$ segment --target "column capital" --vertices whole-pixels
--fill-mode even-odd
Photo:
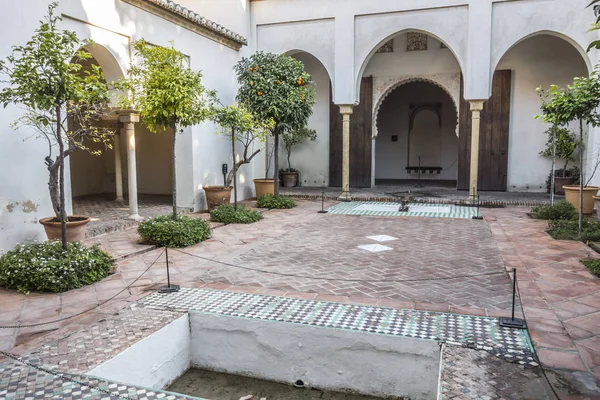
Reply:
[[[483,109],[484,104],[486,100],[468,100],[470,104],[470,110],[473,111],[482,111]]]
[[[124,123],[135,123],[139,122],[140,118],[140,116],[138,112],[131,110],[124,110],[118,112],[119,118],[119,122]]]
[[[353,113],[353,109],[354,105],[353,104],[351,105],[339,105],[340,109],[340,114],[347,115],[349,115]]]

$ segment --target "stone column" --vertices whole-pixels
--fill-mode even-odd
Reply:
[[[351,198],[349,190],[350,164],[350,116],[353,111],[353,105],[340,105],[340,113],[342,117],[343,136],[342,143],[342,192],[338,199],[341,201],[351,201]]]
[[[469,191],[471,200],[475,203],[478,190],[478,176],[479,154],[480,119],[480,116],[485,100],[469,100],[470,108],[472,112],[472,121],[471,144],[470,174],[470,180]]]
[[[120,114],[119,121],[124,123],[124,129],[126,133],[128,154],[128,179],[129,201],[129,206],[130,212],[129,219],[139,220],[143,219],[138,215],[137,188],[136,156],[135,143],[135,123],[139,121],[139,114],[132,112]]]
[[[115,132],[114,139],[114,143],[115,165],[115,173],[116,195],[116,201],[123,201],[123,190],[122,171],[121,146],[121,137],[125,134],[125,128],[119,129],[120,133]]]

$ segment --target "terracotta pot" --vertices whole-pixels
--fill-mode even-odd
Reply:
[[[554,190],[555,194],[562,195],[566,194],[565,193],[563,186],[567,186],[572,185],[574,181],[574,177],[561,177],[555,176],[554,179]]]
[[[600,222],[600,197],[596,196],[593,196],[594,201],[595,201],[597,217],[598,221]]]
[[[205,192],[209,212],[220,205],[226,205],[230,204],[231,192],[233,188],[232,187],[216,186],[206,186],[203,188]]]
[[[592,214],[594,209],[594,197],[600,189],[600,187],[592,186],[587,186],[583,188],[583,214],[588,215]],[[579,196],[580,192],[580,187],[577,185],[565,185],[563,187],[565,191],[565,196],[566,200],[574,206],[579,213],[579,204],[580,200]]]
[[[294,187],[298,185],[298,180],[299,176],[298,172],[283,172],[281,173],[282,177],[282,182],[284,187]]]
[[[86,225],[91,221],[90,217],[79,215],[72,216],[67,216],[67,242],[73,242],[85,240]],[[43,225],[48,239],[51,240],[61,240],[61,222],[53,221],[56,217],[49,217],[38,220]]]
[[[255,186],[256,196],[258,198],[264,195],[269,194],[273,195],[274,193],[274,179],[254,179],[253,181]]]

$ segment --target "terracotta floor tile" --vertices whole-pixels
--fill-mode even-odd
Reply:
[[[542,348],[538,348],[537,352],[541,362],[545,366],[552,368],[561,369],[580,371],[585,371],[588,370],[577,351],[570,352],[564,351],[560,351]]]

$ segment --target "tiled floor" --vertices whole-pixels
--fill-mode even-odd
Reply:
[[[320,300],[477,315],[506,316],[510,305],[510,280],[504,270],[517,268],[523,300],[532,338],[537,348],[542,364],[569,379],[581,392],[600,393],[597,382],[600,377],[600,342],[598,338],[600,314],[600,281],[590,275],[578,260],[596,254],[582,243],[554,241],[544,233],[546,222],[528,219],[525,208],[483,209],[486,221],[454,219],[352,216],[348,215],[316,214],[321,202],[299,202],[298,209],[267,211],[265,220],[252,225],[220,227],[211,240],[185,250],[188,254],[169,251],[173,281],[187,287],[204,287]],[[144,254],[120,260],[116,274],[93,286],[61,294],[33,294],[26,296],[0,289],[0,325],[31,323],[70,315],[84,310],[116,294],[137,278],[161,254],[159,249]],[[162,257],[150,271],[113,301],[92,312],[74,320],[36,328],[0,329],[0,349],[25,344],[32,346],[46,334],[72,332],[95,320],[102,319],[143,296],[149,289],[165,282],[165,261]],[[116,251],[135,234],[128,230],[109,235]],[[357,245],[378,244],[394,249],[378,253],[359,250]],[[382,242],[371,238],[385,235],[398,239]],[[464,275],[472,277],[438,281],[423,281]],[[471,276],[487,272],[494,275]],[[216,260],[234,265],[218,264]]]
[[[542,364],[552,369],[571,371],[568,375],[575,384],[600,393],[600,316],[600,279],[591,275],[579,261],[583,258],[592,257],[596,258],[600,256],[581,242],[565,241],[556,241],[544,232],[548,223],[543,221],[532,220],[526,216],[527,209],[499,209],[486,211],[486,216],[507,268],[516,268],[518,273],[519,286],[531,335]]]
[[[477,214],[477,209],[472,207],[449,205],[409,203],[409,211],[403,212],[399,211],[401,204],[392,202],[386,203],[355,201],[338,203],[327,210],[330,214],[358,215],[388,217],[422,217],[445,218],[455,218],[470,219]]]

